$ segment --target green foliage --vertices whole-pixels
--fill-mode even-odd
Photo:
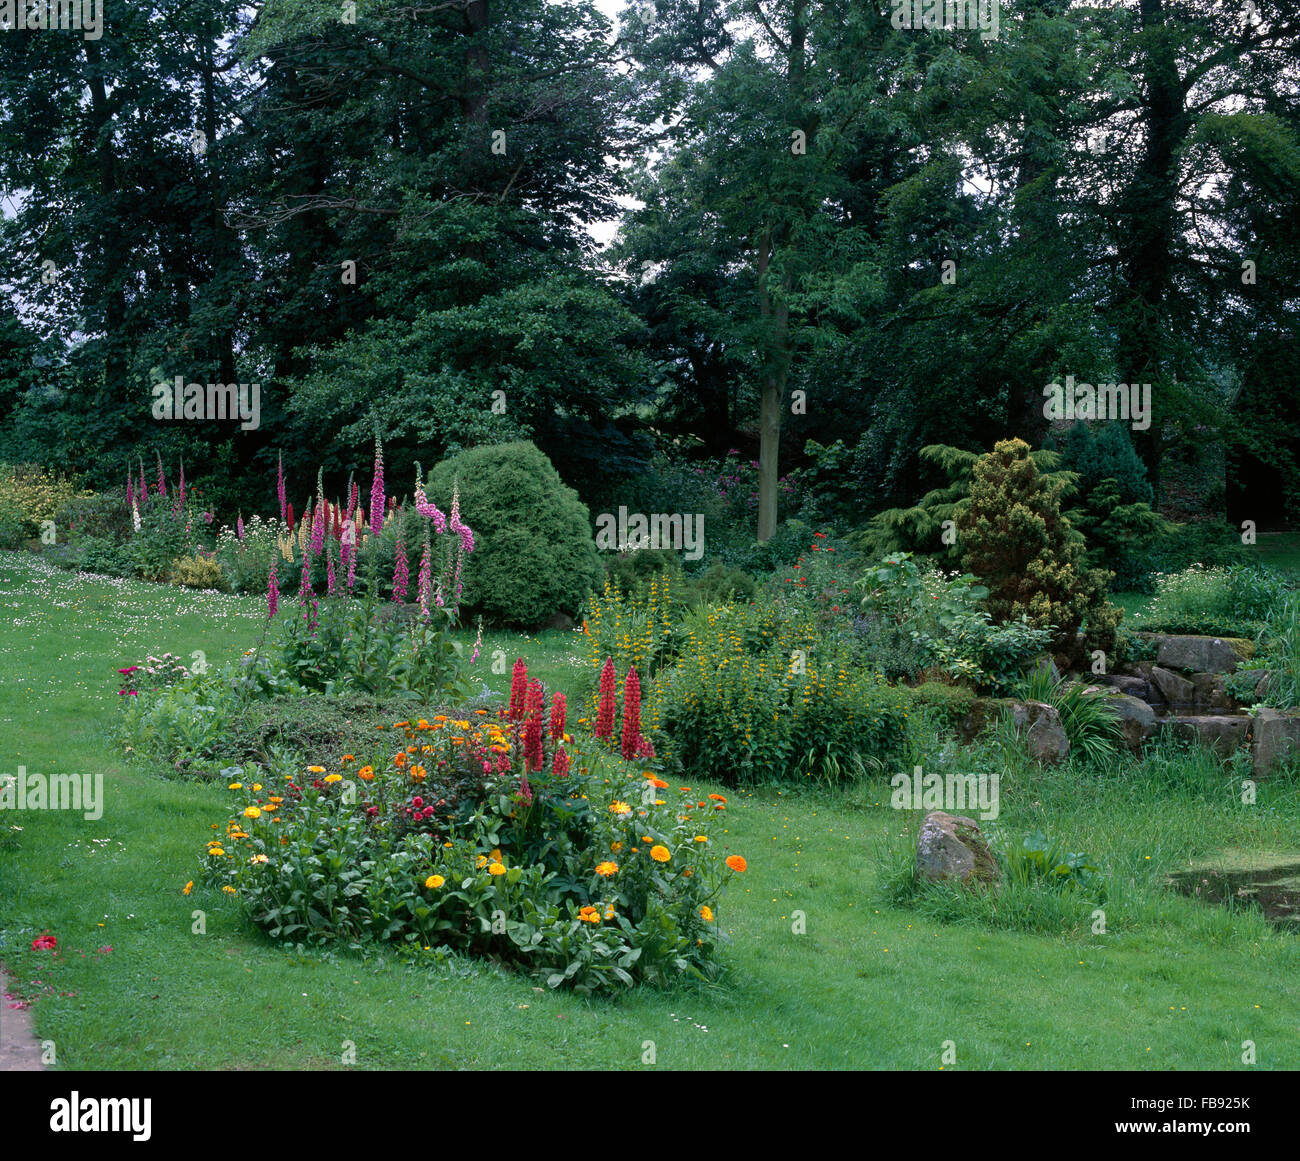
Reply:
[[[1145,628],[1163,632],[1253,637],[1259,633],[1282,604],[1293,586],[1284,575],[1265,567],[1235,565],[1209,567],[1193,565],[1179,573],[1157,576],[1155,596],[1143,620]]]
[[[947,484],[928,492],[913,507],[887,509],[876,514],[865,528],[848,537],[856,548],[875,558],[905,552],[932,557],[949,567],[959,566],[963,549],[952,536],[945,537],[945,523],[951,520],[950,530],[963,525],[969,505],[972,480],[979,453],[952,446],[937,444],[922,447],[918,454],[921,460],[943,472],[948,478]],[[1048,449],[1030,452],[1030,459],[1041,471],[1043,479],[1051,481],[1065,493],[1073,484],[1073,477],[1057,470],[1061,455]]]
[[[169,578],[170,584],[208,590],[221,590],[227,588],[221,563],[211,555],[205,556],[200,552],[191,557],[187,556],[177,558],[173,563]]]
[[[952,681],[963,681],[982,689],[1000,690],[1018,676],[1028,661],[1040,653],[1050,638],[1049,630],[1029,625],[1024,618],[996,626],[982,604],[988,592],[971,574],[948,577],[931,568],[921,568],[904,552],[866,570],[856,584],[862,592],[863,619],[859,622],[858,641],[867,650],[874,644],[887,664],[910,657],[901,640],[911,640],[912,654],[925,668],[942,670]]]
[[[959,529],[966,567],[988,586],[987,608],[994,620],[1003,623],[1025,617],[1035,628],[1052,630],[1052,645],[1068,662],[1076,661],[1088,650],[1099,648],[1112,653],[1121,612],[1106,602],[1107,574],[1086,567],[1084,542],[1059,511],[1063,484],[1041,476],[1023,440],[999,441],[992,452],[980,458],[974,469],[970,501]]]
[[[0,498],[0,549],[15,549],[20,547],[28,536],[28,529],[22,511],[11,497]]]
[[[448,608],[433,607],[427,620],[417,611],[378,605],[375,600],[336,598],[320,601],[316,610],[307,611],[297,605],[287,606],[279,615],[278,634],[279,668],[307,689],[331,693],[406,694],[426,701],[463,691],[461,681],[464,645],[452,637],[454,613]]]
[[[1261,637],[1262,650],[1254,664],[1268,666],[1269,677],[1263,698],[1264,704],[1279,708],[1300,706],[1300,592],[1292,592],[1277,603],[1269,618],[1264,632]],[[1249,704],[1255,699],[1251,696],[1240,698]]]
[[[1094,569],[1106,568],[1114,574],[1114,588],[1123,591],[1143,591],[1149,587],[1151,572],[1149,549],[1171,530],[1171,524],[1154,512],[1146,502],[1122,503],[1120,484],[1114,478],[1105,478],[1085,494],[1083,506],[1069,511],[1066,516],[1082,534],[1088,543],[1087,564]]]
[[[1060,441],[1055,433],[1049,433],[1043,441],[1043,449],[1060,452],[1059,468],[1077,473],[1077,486],[1080,494],[1086,496],[1108,478],[1114,480],[1121,504],[1143,503],[1149,505],[1154,501],[1154,492],[1147,478],[1146,468],[1134,448],[1127,428],[1121,424],[1105,422],[1096,430],[1083,421],[1077,421]]]
[[[475,531],[476,548],[465,561],[463,606],[491,621],[535,628],[556,613],[576,614],[590,590],[598,583],[601,567],[593,539],[590,515],[573,490],[565,485],[544,454],[530,442],[473,448],[440,464],[430,474],[426,490],[430,500],[446,511],[450,506],[454,486],[459,486],[461,515]]]
[[[183,515],[177,514],[170,502],[164,498],[152,500],[140,515],[141,527],[129,543],[127,553],[136,577],[149,581],[163,581],[171,574],[174,562],[180,557],[189,555],[193,547],[193,538]]]
[[[36,464],[0,464],[0,507],[16,513],[23,523],[28,537],[39,536],[44,521],[55,521],[61,509],[79,493],[72,481],[63,476],[48,472]]]
[[[295,581],[297,573],[291,562],[284,559],[278,546],[279,537],[287,537],[287,528],[275,517],[264,519],[259,515],[255,515],[245,522],[243,541],[237,538],[235,527],[223,527],[217,538],[215,555],[231,592],[262,594],[267,593],[271,568],[276,561],[279,588],[290,588]]]
[[[683,625],[677,663],[664,671],[656,683],[647,718],[653,726],[656,751],[684,777],[716,779],[731,784],[813,777],[834,780],[863,772],[867,761],[885,762],[904,753],[907,695],[853,664],[850,651],[834,639],[824,638],[810,619],[794,617],[781,604],[761,603],[703,609]]]
[[[973,709],[977,693],[968,687],[938,682],[924,682],[911,688],[908,692],[914,709],[919,711],[930,710],[946,730],[955,730]]]
[[[121,544],[129,539],[133,531],[131,507],[120,490],[72,497],[60,509],[55,519],[61,535],[78,543],[87,538],[107,540]]]
[[[1046,669],[1041,669],[1024,678],[1014,690],[1015,695],[1023,699],[1045,702],[1057,709],[1072,751],[1095,765],[1114,759],[1122,733],[1119,721],[1104,691],[1087,692],[1089,688],[1078,682],[1062,679],[1054,680]]]
[[[1249,564],[1256,561],[1255,554],[1241,542],[1241,530],[1225,523],[1213,521],[1198,521],[1170,525],[1147,551],[1146,561],[1149,566],[1149,576],[1144,591],[1154,591],[1155,574],[1180,572],[1196,564],[1207,567]]]
[[[1040,884],[1054,889],[1081,891],[1099,903],[1105,902],[1107,881],[1096,861],[1085,852],[1071,852],[1057,839],[1050,838],[1036,829],[1019,840],[995,849],[1001,856],[1004,872],[1008,880],[1022,887]]]
[[[707,835],[707,819],[694,820],[681,791],[673,804],[658,797],[665,789],[599,748],[572,742],[576,766],[563,778],[543,769],[529,772],[527,788],[502,753],[517,727],[466,708],[424,720],[397,722],[390,733],[418,744],[415,756],[392,752],[394,737],[329,767],[301,761],[281,769],[231,768],[232,809],[223,837],[207,844],[204,881],[238,898],[244,915],[273,938],[296,943],[398,943],[441,947],[510,964],[553,987],[589,993],[718,976],[717,950],[723,939],[712,910],[730,869],[725,870]]]

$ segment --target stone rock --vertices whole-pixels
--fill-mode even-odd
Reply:
[[[1151,683],[1161,696],[1162,700],[1173,710],[1191,709],[1194,704],[1195,687],[1193,683],[1167,669],[1154,665],[1151,670]]]
[[[1065,760],[1069,752],[1069,742],[1058,712],[1053,706],[1040,702],[1026,702],[1013,704],[1013,720],[1018,730],[1024,733],[1028,753],[1034,760],[1047,765],[1055,765]]]
[[[1231,714],[1239,712],[1241,706],[1227,694],[1223,674],[1205,672],[1191,674],[1191,681],[1195,688],[1193,696],[1193,707],[1198,714]]]
[[[1123,743],[1128,750],[1135,752],[1139,750],[1143,742],[1157,731],[1158,727],[1154,711],[1146,702],[1137,697],[1122,693],[1115,693],[1108,696],[1108,703],[1114,711],[1120,722]]]
[[[1001,877],[998,865],[977,823],[969,817],[952,815],[941,811],[931,811],[923,819],[917,839],[916,870],[918,877],[929,882],[953,880],[972,885],[995,886]]]
[[[1096,676],[1094,680],[1099,684],[1106,685],[1128,696],[1146,701],[1150,700],[1152,693],[1149,681],[1143,677],[1117,674]]]
[[[1158,635],[1153,639],[1157,649],[1157,665],[1164,667],[1204,673],[1233,673],[1237,667],[1239,658],[1231,644],[1223,638],[1202,636],[1168,636]]]
[[[1300,710],[1294,709],[1283,710],[1262,708],[1251,722],[1250,732],[1253,743],[1253,762],[1256,776],[1263,777],[1273,773],[1288,756],[1300,754]]]
[[[1225,758],[1247,741],[1247,726],[1252,720],[1245,716],[1223,715],[1177,715],[1166,719],[1176,737],[1196,742],[1206,746]]]

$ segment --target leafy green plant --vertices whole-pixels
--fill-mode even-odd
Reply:
[[[1001,441],[974,465],[969,505],[958,528],[966,567],[988,585],[987,609],[995,622],[1004,623],[1024,617],[1036,628],[1052,630],[1052,647],[1068,662],[1077,661],[1086,649],[1100,648],[1112,653],[1122,611],[1106,602],[1108,574],[1086,567],[1084,540],[1061,514],[1060,501],[1066,484],[1043,478],[1023,440]]]
[[[1023,699],[1045,702],[1057,709],[1073,753],[1083,754],[1093,765],[1114,758],[1122,734],[1120,723],[1103,691],[1089,689],[1077,681],[1053,679],[1047,670],[1038,670],[1028,675],[1013,687],[1015,695]]]
[[[459,487],[461,513],[477,532],[479,544],[465,562],[463,602],[468,612],[481,614],[487,621],[535,627],[557,613],[576,614],[602,574],[588,511],[575,492],[565,485],[545,455],[530,442],[476,447],[441,463],[428,475],[427,497],[444,510],[450,509],[454,488]]]
[[[995,843],[993,848],[1000,855],[1004,873],[1008,880],[1020,886],[1045,885],[1056,889],[1083,891],[1103,903],[1106,892],[1106,880],[1095,860],[1083,852],[1070,852],[1060,841],[1035,830],[1018,840],[1002,845]]]
[[[180,557],[175,560],[169,577],[170,583],[181,586],[207,590],[220,590],[226,587],[225,577],[220,563],[210,555],[204,556],[201,550],[193,556]]]
[[[1196,564],[1178,573],[1157,576],[1156,593],[1143,622],[1147,628],[1163,632],[1213,634],[1229,636],[1253,637],[1264,630],[1270,619],[1285,600],[1293,586],[1284,575],[1266,567],[1237,565],[1206,567]]]

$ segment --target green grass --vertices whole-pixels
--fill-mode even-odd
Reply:
[[[732,801],[720,842],[750,862],[724,899],[718,916],[733,938],[724,986],[589,1001],[466,961],[399,963],[390,953],[294,952],[249,930],[220,895],[181,887],[199,876],[199,849],[226,812],[226,791],[125,761],[110,740],[118,708],[116,669],[159,650],[223,661],[254,643],[265,615],[260,598],[221,597],[47,572],[30,558],[1,553],[0,772],[104,772],[107,801],[101,821],[59,811],[0,816],[0,951],[22,994],[53,990],[32,1005],[37,1034],[56,1043],[58,1066],[73,1069],[336,1069],[349,1041],[360,1069],[639,1068],[650,1040],[660,1069],[937,1069],[946,1040],[965,1069],[1236,1069],[1245,1039],[1256,1042],[1260,1068],[1300,1068],[1293,999],[1300,944],[1271,930],[1256,914],[1206,906],[1163,889],[1167,873],[1222,848],[1281,851],[1294,848],[1300,814],[1294,782],[1261,782],[1256,806],[1241,806],[1227,772],[1210,760],[1161,752],[1145,764],[1098,773],[1071,766],[1043,773],[1014,760],[1004,766],[1001,827],[1009,834],[1038,827],[1095,856],[1112,877],[1105,936],[1093,935],[1089,900],[1028,898],[991,913],[952,896],[904,907],[889,902],[891,876],[911,858],[919,816],[892,811],[883,779],[833,794],[801,787],[723,790]],[[487,633],[477,672],[502,692],[517,654],[539,675],[576,695],[585,674],[577,635],[551,632],[536,638]],[[985,746],[951,758],[983,769],[1003,758]],[[46,928],[61,941],[59,959],[28,946]],[[206,934],[192,934],[194,910],[206,912]],[[490,672],[497,648],[506,657],[505,673]],[[798,910],[807,933],[793,933]]]

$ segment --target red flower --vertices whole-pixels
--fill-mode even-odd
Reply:
[[[612,658],[608,658],[600,677],[600,697],[594,733],[597,738],[612,738],[614,725],[615,711],[616,672]]]
[[[512,678],[508,716],[509,720],[516,721],[523,717],[525,705],[525,695],[527,687],[527,673],[526,664],[522,658],[518,658],[514,664],[512,671]]]
[[[31,946],[33,950],[54,950],[57,946],[58,940],[51,935],[46,934],[36,938],[32,942]]]

